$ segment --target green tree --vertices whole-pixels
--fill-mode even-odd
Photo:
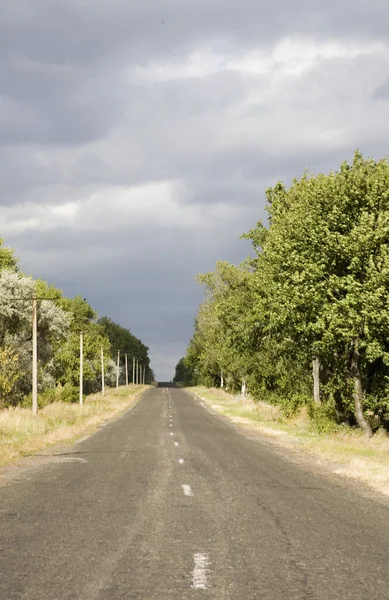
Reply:
[[[281,182],[267,191],[269,223],[266,228],[260,221],[245,237],[252,241],[256,256],[238,268],[226,263],[217,263],[215,271],[198,277],[206,289],[206,298],[197,315],[194,335],[189,345],[186,360],[197,380],[215,382],[222,372],[228,373],[234,389],[242,377],[247,378],[250,391],[263,399],[282,403],[287,410],[292,410],[303,402],[312,402],[313,388],[315,401],[336,419],[358,424],[368,435],[372,435],[373,418],[389,423],[389,166],[386,160],[366,160],[356,151],[352,164],[343,163],[339,171],[314,176],[306,172],[287,189]]]
[[[103,317],[98,320],[98,323],[104,333],[109,339],[111,346],[111,355],[113,360],[116,360],[118,350],[120,351],[121,355],[128,354],[129,358],[137,358],[143,366],[149,367],[150,361],[148,354],[149,348],[144,345],[142,341],[134,336],[131,331],[121,326],[108,317]]]
[[[378,369],[385,372],[388,361],[387,341],[389,332],[388,294],[389,288],[389,166],[386,160],[379,161],[365,160],[358,151],[351,165],[343,163],[339,172],[310,177],[307,173],[287,191],[281,183],[267,192],[270,227],[264,236],[262,225],[248,234],[256,245],[262,239],[258,254],[259,262],[265,274],[271,328],[276,332],[284,331],[303,349],[310,361],[319,356],[329,385],[346,411],[350,409],[348,398],[352,397],[354,417],[362,429],[370,436],[372,429],[363,412],[363,402],[369,387],[369,371]],[[370,404],[374,412],[382,409],[378,402],[375,407]]]
[[[6,269],[13,271],[16,271],[18,268],[18,261],[14,254],[13,250],[5,247],[2,239],[0,237],[0,271]]]
[[[7,405],[21,374],[20,373],[18,362],[18,355],[14,349],[8,347],[4,348],[0,348],[0,409]]]
[[[173,381],[176,383],[181,383],[187,386],[193,385],[193,375],[192,371],[190,367],[187,363],[186,357],[182,357],[179,361],[176,366],[175,371],[175,375]]]

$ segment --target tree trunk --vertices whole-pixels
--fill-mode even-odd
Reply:
[[[370,425],[366,419],[363,410],[363,389],[359,366],[359,339],[354,339],[352,346],[351,370],[354,380],[354,390],[353,395],[355,410],[355,414],[358,424],[368,437],[372,437],[373,433]]]
[[[241,395],[244,396],[246,395],[246,383],[245,379],[243,379],[242,384],[241,391]]]
[[[225,388],[224,387],[224,382],[223,371],[221,371],[221,389]]]
[[[314,386],[314,400],[315,404],[320,405],[321,405],[320,390],[320,362],[318,358],[314,358],[312,364],[312,371]]]

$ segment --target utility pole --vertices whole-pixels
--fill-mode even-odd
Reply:
[[[33,297],[32,316],[32,326],[33,346],[32,369],[32,411],[34,415],[37,414],[38,409],[37,394],[37,299]]]
[[[101,368],[102,386],[102,393],[103,397],[105,393],[105,381],[104,362],[104,353],[103,346],[101,346]]]
[[[116,389],[118,389],[119,385],[119,374],[120,356],[120,350],[118,350],[117,363],[117,370],[116,385]]]
[[[132,383],[135,384],[135,359],[133,356],[133,361],[132,378]]]
[[[80,372],[79,393],[79,401],[81,407],[83,404],[83,332],[80,332]]]
[[[126,378],[126,386],[128,386],[128,356],[129,355],[125,354],[125,362]]]

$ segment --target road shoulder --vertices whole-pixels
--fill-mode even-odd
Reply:
[[[47,406],[34,417],[25,411],[15,409],[11,417],[12,421],[16,418],[15,423],[0,422],[0,449],[2,453],[0,471],[0,486],[16,481],[26,476],[33,470],[55,462],[71,462],[76,460],[70,456],[75,452],[76,445],[91,437],[103,427],[118,420],[127,412],[135,407],[149,386],[130,387],[117,390],[109,390],[104,398],[99,395],[94,395],[86,398],[83,406],[62,403]],[[37,427],[18,437],[18,431],[25,427],[31,427],[30,423],[34,423],[35,418]],[[62,456],[66,454],[70,454],[66,459]]]
[[[273,407],[263,405],[258,411],[256,405],[249,399],[238,398],[219,390],[198,387],[186,389],[201,405],[214,415],[229,423],[243,435],[248,438],[259,441],[287,460],[311,472],[329,475],[350,484],[354,490],[367,496],[382,500],[386,504],[389,500],[389,439],[378,436],[376,439],[368,440],[359,435],[354,436],[345,434],[333,435],[319,435],[313,432],[307,432],[295,425],[289,426],[277,421],[272,412]]]

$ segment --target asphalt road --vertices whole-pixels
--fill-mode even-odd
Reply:
[[[202,598],[248,600],[326,600],[389,599],[389,512],[385,504],[354,493],[346,486],[327,477],[313,474],[297,467],[260,442],[248,438],[222,419],[210,413],[188,394],[177,389],[160,388],[149,390],[135,408],[91,437],[39,466],[21,473],[19,480],[0,487],[0,600],[140,599],[177,600]]]

